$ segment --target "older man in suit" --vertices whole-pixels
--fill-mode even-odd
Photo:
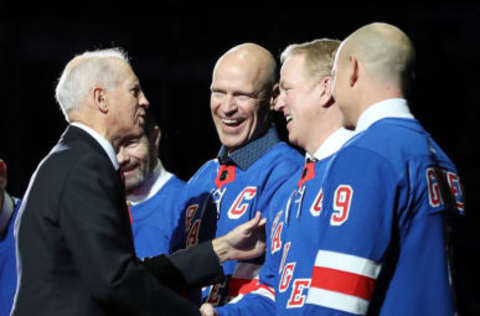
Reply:
[[[167,286],[178,290],[214,281],[222,261],[258,255],[262,247],[253,237],[261,222],[259,217],[229,235],[169,257],[161,256],[139,261],[135,256],[123,185],[115,154],[124,138],[141,135],[148,102],[124,52],[117,48],[84,53],[74,58],[67,65],[56,87],[56,98],[67,120],[70,124],[58,143],[42,161],[32,177],[15,225],[19,279],[12,315],[200,315],[196,307],[177,295]]]

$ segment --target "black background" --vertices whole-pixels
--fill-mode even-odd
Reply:
[[[104,6],[101,11],[95,4],[72,8],[76,15],[66,17],[44,8],[39,10],[40,16],[0,17],[0,125],[1,138],[0,155],[7,163],[9,176],[8,190],[20,198],[26,189],[31,175],[40,161],[57,141],[67,124],[54,99],[56,81],[68,61],[75,55],[87,50],[120,46],[127,50],[132,59],[132,64],[162,128],[161,156],[167,169],[187,180],[206,160],[215,156],[220,145],[209,112],[209,88],[212,70],[217,58],[232,46],[245,42],[253,42],[268,48],[276,57],[286,45],[326,37],[342,39],[359,27],[374,21],[389,22],[403,29],[411,38],[417,49],[416,83],[410,102],[412,112],[450,156],[457,166],[465,187],[468,217],[468,227],[462,232],[458,274],[461,278],[462,293],[459,297],[464,312],[469,314],[480,307],[476,286],[480,281],[476,270],[480,266],[478,257],[479,243],[478,224],[479,184],[478,148],[479,102],[477,95],[480,53],[480,9],[478,5],[413,6],[401,8],[380,8],[373,5],[354,8],[316,8],[280,10],[277,3],[264,4],[263,8],[207,9],[196,11],[181,9],[185,2],[175,3],[176,8],[157,16],[125,16],[148,11],[147,7],[140,11],[134,2],[131,10]]]

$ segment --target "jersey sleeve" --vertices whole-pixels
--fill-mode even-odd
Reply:
[[[305,307],[308,312],[313,312],[323,315],[340,315],[363,314],[367,312],[377,278],[381,270],[381,262],[389,244],[394,216],[394,210],[398,205],[399,182],[390,162],[377,154],[364,149],[351,146],[335,157],[326,172],[323,184],[325,198],[324,202],[323,217],[317,238],[319,246],[311,276],[311,283]]]

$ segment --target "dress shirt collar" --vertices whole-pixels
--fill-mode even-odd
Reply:
[[[355,131],[357,133],[364,131],[374,123],[382,119],[387,118],[399,118],[414,119],[414,117],[410,111],[406,100],[401,98],[394,98],[390,99],[387,99],[380,102],[374,104],[367,108],[359,117]]]
[[[14,211],[15,205],[13,198],[9,196],[5,190],[4,194],[4,198],[3,207],[1,210],[0,215],[0,237],[5,232],[8,226],[8,224],[12,215]]]
[[[152,173],[136,191],[137,192],[127,195],[127,200],[129,204],[134,205],[142,202],[149,199],[155,195],[166,183],[173,175],[170,172],[166,171],[160,159],[157,158],[157,163]]]
[[[229,154],[228,153],[226,147],[222,146],[217,156],[221,164],[229,160],[230,160],[242,170],[246,170],[256,161],[276,144],[280,141],[278,134],[276,130],[275,126],[271,126],[265,134],[248,143],[242,147]]]
[[[110,159],[116,171],[119,169],[119,165],[112,145],[105,138],[97,132],[91,128],[81,123],[77,122],[74,122],[69,125],[71,125],[77,127],[85,131],[97,141],[105,151]]]
[[[330,135],[327,138],[317,150],[313,156],[307,152],[305,156],[307,160],[311,160],[315,161],[317,160],[321,160],[333,154],[339,150],[354,134],[354,132],[344,128],[340,128],[334,132]]]

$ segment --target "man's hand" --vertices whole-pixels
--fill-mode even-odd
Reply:
[[[0,213],[3,207],[4,194],[7,182],[7,167],[4,161],[0,158]]]
[[[215,309],[211,304],[205,303],[200,307],[201,316],[218,316],[218,314]]]
[[[222,263],[228,260],[245,260],[255,258],[261,255],[265,252],[265,231],[264,227],[266,222],[265,218],[261,219],[261,213],[257,212],[255,217],[249,221],[237,227],[224,236],[217,238],[212,241],[213,248],[216,254],[218,255],[220,263]]]

